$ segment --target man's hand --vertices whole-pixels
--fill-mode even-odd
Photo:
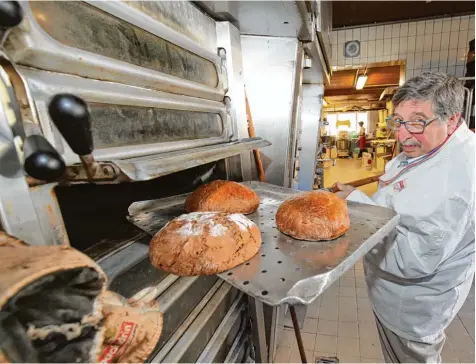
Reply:
[[[330,188],[334,188],[338,190],[339,191],[335,192],[336,196],[345,199],[355,190],[355,188],[349,185],[342,184],[338,182],[337,182]]]

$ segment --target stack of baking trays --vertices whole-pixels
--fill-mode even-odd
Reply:
[[[275,220],[277,210],[283,201],[299,193],[298,191],[258,182],[248,182],[244,185],[254,189],[260,198],[260,204],[257,211],[247,217],[260,228],[262,239],[261,250],[250,260],[218,275],[222,279],[248,296],[254,346],[254,358],[256,362],[268,361],[268,347],[274,346],[276,342],[278,316],[274,313],[267,315],[266,307],[281,307],[285,304],[289,305],[302,360],[306,361],[295,312],[293,305],[309,305],[363,256],[394,229],[400,218],[394,211],[380,207],[348,202],[348,209],[350,220],[350,227],[345,235],[330,241],[307,241],[297,240],[278,231]],[[184,213],[184,205],[186,194],[163,199],[133,203],[129,209],[129,221],[152,236],[162,229],[170,220]],[[160,360],[168,359],[159,353],[156,358]],[[203,359],[214,359],[205,355]],[[176,345],[176,352],[181,347]],[[173,358],[170,353],[166,357]]]

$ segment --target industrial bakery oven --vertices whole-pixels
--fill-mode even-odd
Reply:
[[[163,335],[148,360],[155,362],[245,362],[250,350],[250,325],[245,295],[217,277],[180,277],[166,274],[153,268],[148,259],[149,236],[128,221],[129,207],[133,202],[169,197],[190,192],[202,183],[215,179],[241,179],[241,161],[250,157],[250,151],[271,144],[260,138],[239,139],[234,101],[225,96],[229,87],[227,73],[227,49],[217,44],[217,28],[215,22],[188,2],[44,2],[2,3],[2,25],[1,78],[2,100],[0,118],[0,207],[1,227],[8,233],[31,244],[70,244],[97,260],[109,277],[111,289],[126,297],[145,294],[157,297],[164,315]],[[230,38],[225,27],[221,27],[220,40]],[[89,121],[92,127],[90,134],[86,127]]]

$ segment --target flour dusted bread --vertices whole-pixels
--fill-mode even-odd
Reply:
[[[194,212],[196,213],[185,214],[171,221],[160,231],[154,236],[150,244],[149,254],[152,265],[158,269],[181,276],[210,275],[216,274],[230,269],[249,260],[261,249],[261,236],[258,227],[250,220],[240,214],[231,214],[211,212]]]
[[[249,214],[255,212],[259,205],[259,198],[255,191],[238,183],[231,181],[217,180],[201,186],[188,196],[185,203],[185,210],[188,212],[207,211]]]
[[[344,234],[350,228],[350,221],[348,213],[346,201],[329,192],[321,191],[314,191],[300,194],[283,202],[279,208],[276,215],[276,220],[277,228],[283,233],[300,240],[308,240],[312,241],[321,240],[329,240],[334,239]]]

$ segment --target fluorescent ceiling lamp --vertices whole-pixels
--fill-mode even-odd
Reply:
[[[368,76],[366,75],[360,75],[357,80],[355,88],[358,90],[364,89],[363,88],[368,78]]]

